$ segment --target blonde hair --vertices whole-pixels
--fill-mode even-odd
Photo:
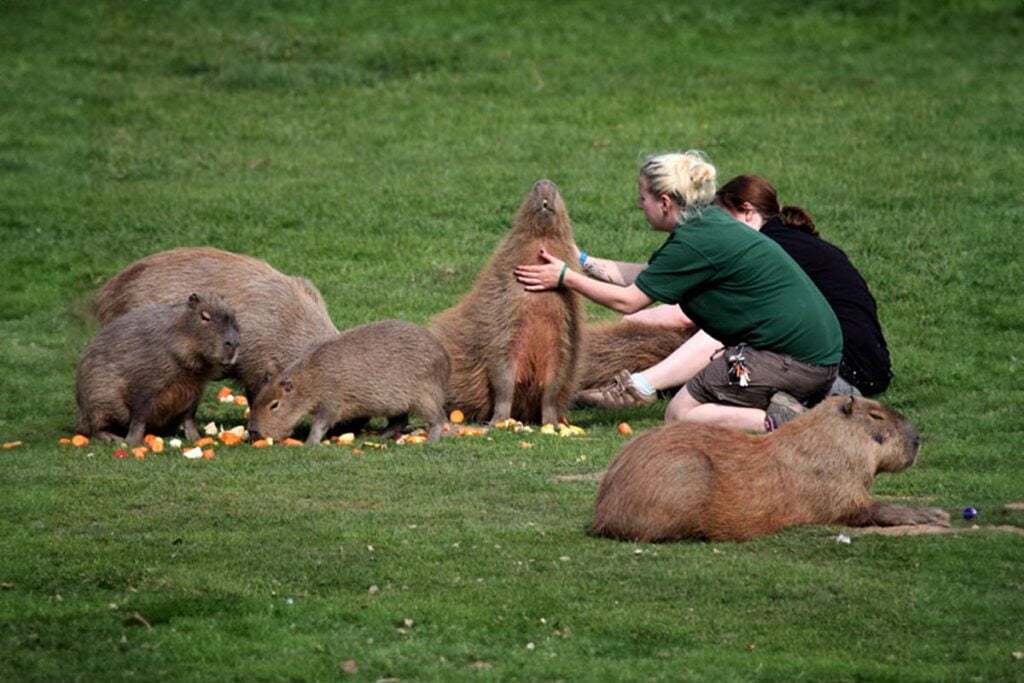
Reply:
[[[701,151],[691,150],[682,153],[670,153],[651,156],[642,164],[639,173],[647,179],[648,187],[654,195],[667,194],[680,208],[679,222],[682,223],[698,215],[715,198],[717,173],[714,166],[709,163]]]

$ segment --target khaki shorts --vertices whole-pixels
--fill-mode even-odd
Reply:
[[[700,403],[715,403],[764,409],[768,406],[772,394],[780,390],[788,393],[806,405],[813,405],[824,398],[838,374],[838,365],[823,366],[806,363],[784,354],[755,349],[742,345],[721,349],[708,365],[685,385],[689,394]],[[743,387],[730,375],[729,357],[742,352],[748,372],[748,385]]]

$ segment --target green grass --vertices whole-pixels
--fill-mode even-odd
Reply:
[[[809,208],[826,238],[844,248],[873,286],[898,374],[884,400],[911,416],[925,437],[917,468],[875,483],[880,495],[921,497],[952,510],[976,505],[982,523],[1024,526],[1024,513],[1002,507],[1024,499],[1021,408],[1024,255],[1019,180],[1024,174],[1024,6],[1017,0],[754,2],[483,2],[33,2],[0,1],[0,218],[4,282],[0,292],[0,439],[26,442],[0,455],[0,672],[1,679],[324,679],[346,677],[338,663],[355,660],[359,679],[728,680],[1024,680],[1022,635],[1024,539],[993,531],[903,538],[855,536],[851,546],[833,542],[837,529],[798,528],[743,544],[627,545],[586,536],[595,484],[555,478],[602,469],[624,441],[613,429],[624,418],[640,430],[659,423],[661,406],[624,413],[577,411],[569,417],[589,430],[585,440],[503,434],[352,455],[347,449],[220,449],[212,462],[155,454],[142,461],[116,459],[106,446],[80,450],[55,445],[74,425],[73,368],[94,331],[88,300],[104,280],[138,257],[174,246],[205,244],[256,255],[317,283],[339,328],[393,316],[424,323],[469,288],[533,181],[548,176],[564,192],[579,243],[592,254],[642,261],[659,243],[635,208],[635,169],[646,154],[691,148],[704,149],[724,178],[749,171],[772,179],[785,202]],[[210,396],[199,418],[240,421]]]

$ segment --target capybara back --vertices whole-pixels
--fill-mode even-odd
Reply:
[[[182,299],[195,289],[218,294],[235,310],[240,331],[245,343],[234,372],[241,380],[252,399],[265,380],[299,358],[309,345],[337,334],[321,296],[312,283],[304,278],[285,275],[260,259],[207,247],[185,247],[152,254],[128,266],[106,283],[97,295],[95,306],[98,317],[103,324],[130,310],[153,304],[169,304]]]

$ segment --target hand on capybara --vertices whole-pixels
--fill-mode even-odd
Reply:
[[[423,417],[428,422],[428,441],[438,441],[445,419],[444,404],[450,365],[446,352],[434,336],[423,327],[405,321],[387,320],[352,328],[313,348],[265,386],[252,404],[248,428],[252,439],[267,438],[280,441],[289,436],[296,424],[307,414],[313,413],[313,422],[306,443],[315,446],[333,425],[343,422],[362,421],[374,417],[389,417],[385,437],[406,426],[409,412]]]
[[[837,396],[830,398],[770,434],[754,435],[717,426],[682,423],[668,424],[645,432],[625,445],[605,474],[595,502],[593,533],[626,540],[657,541],[686,539],[743,540],[799,524],[890,525],[948,523],[948,514],[937,508],[919,509],[890,505],[871,500],[870,489],[877,472],[899,472],[914,464],[921,442],[916,428],[898,412],[870,399]]]
[[[125,440],[133,444],[141,443],[148,425],[153,431],[171,429],[184,422],[186,436],[192,440],[200,437],[193,418],[208,380],[222,375],[235,364],[240,348],[240,336],[233,310],[218,296],[192,293],[184,302],[174,306],[158,305],[132,310],[106,324],[87,348],[79,364],[76,379],[76,395],[78,407],[77,433],[109,440]],[[110,430],[125,428],[128,434],[122,437]]]
[[[96,296],[95,308],[98,319],[104,324],[130,310],[154,304],[170,304],[186,299],[191,291],[204,291],[221,296],[235,311],[240,332],[245,343],[231,374],[240,379],[251,401],[266,380],[296,360],[312,345],[337,334],[320,293],[310,281],[304,278],[285,275],[260,259],[206,247],[186,247],[156,253],[133,263],[109,280]]]
[[[491,420],[492,425],[512,417],[525,422],[555,424],[567,411],[574,392],[583,305],[578,295],[565,288],[536,293],[526,292],[512,274],[517,265],[537,262],[541,248],[577,269],[571,225],[565,204],[554,182],[539,180],[521,204],[512,227],[468,293],[456,305],[439,314],[430,325],[452,360],[452,376],[449,385],[448,408],[461,410],[469,421]]]

